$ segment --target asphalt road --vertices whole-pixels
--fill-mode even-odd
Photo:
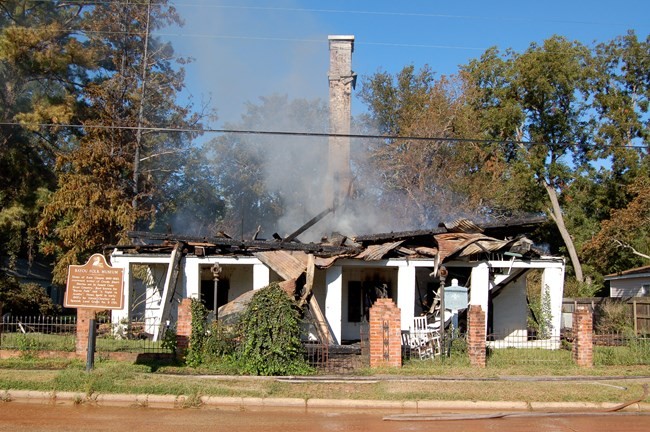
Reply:
[[[0,431],[20,432],[25,431],[75,431],[164,432],[171,431],[286,432],[309,431],[368,431],[379,432],[396,431],[477,432],[488,431],[511,432],[517,431],[538,432],[575,432],[608,431],[646,432],[650,430],[650,416],[633,414],[573,417],[549,417],[515,418],[453,421],[387,421],[382,419],[389,413],[378,410],[348,411],[337,409],[321,410],[253,408],[224,409],[214,408],[163,409],[146,407],[102,407],[86,404],[79,405],[40,403],[0,402]]]

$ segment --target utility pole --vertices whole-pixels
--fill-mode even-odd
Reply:
[[[139,189],[140,167],[140,156],[142,144],[144,117],[144,109],[146,93],[146,87],[148,71],[148,51],[150,31],[151,0],[147,0],[147,8],[142,63],[140,98],[138,112],[136,138],[133,167],[133,187],[134,193],[132,201],[132,208],[137,212],[139,205],[138,201]]]

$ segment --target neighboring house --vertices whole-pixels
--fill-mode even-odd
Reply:
[[[451,285],[453,279],[469,289],[469,303],[481,306],[487,313],[487,329],[499,346],[535,346],[535,342],[528,341],[526,275],[530,270],[541,270],[542,291],[549,300],[551,313],[548,324],[550,338],[559,348],[559,337],[565,266],[563,258],[546,256],[534,248],[531,241],[520,235],[537,224],[529,221],[478,226],[465,219],[430,230],[385,233],[349,238],[341,236],[319,243],[303,243],[291,241],[236,240],[226,237],[190,237],[149,233],[130,233],[138,245],[117,247],[111,255],[111,265],[125,269],[125,309],[113,312],[114,321],[142,317],[156,323],[175,322],[178,302],[183,298],[201,298],[208,309],[212,310],[275,281],[291,281],[299,297],[302,287],[308,284],[313,295],[309,305],[312,315],[323,317],[331,344],[342,344],[360,339],[360,329],[376,296],[386,295],[394,300],[401,311],[402,330],[408,330],[415,317],[427,312],[441,284],[440,269],[443,265],[448,271],[445,286]],[[215,268],[219,271],[216,283],[214,277]],[[545,342],[544,347],[556,347]]]
[[[622,298],[637,297],[641,296],[646,297],[650,296],[650,266],[644,266],[604,276],[605,282],[609,283],[610,297]]]

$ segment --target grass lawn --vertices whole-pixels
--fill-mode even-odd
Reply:
[[[505,367],[493,366],[482,369],[456,366],[438,361],[409,361],[400,369],[363,370],[350,380],[325,381],[319,376],[297,380],[286,380],[268,377],[205,376],[211,370],[159,364],[137,365],[124,362],[99,361],[91,372],[86,372],[84,362],[77,360],[54,360],[13,359],[0,361],[0,390],[23,389],[53,392],[62,391],[80,392],[89,396],[98,393],[158,394],[194,396],[229,396],[266,398],[270,397],[387,400],[443,400],[565,402],[624,402],[642,394],[642,384],[650,382],[650,375],[642,380],[631,375],[648,375],[647,367],[611,366],[586,369],[570,368],[559,370],[554,366],[542,364],[531,368],[525,365]],[[602,377],[617,377],[603,381]]]

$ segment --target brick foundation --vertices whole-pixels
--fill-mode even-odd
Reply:
[[[401,367],[402,362],[401,353],[401,312],[392,299],[378,299],[369,311],[369,335],[370,367]]]
[[[485,328],[486,322],[486,315],[480,305],[470,305],[468,313],[468,323],[467,336],[468,352],[471,365],[483,368],[486,366],[486,332]]]
[[[96,309],[87,309],[79,308],[77,311],[76,336],[76,354],[80,357],[86,357],[88,348],[89,326],[90,320],[96,318]]]
[[[572,356],[577,365],[583,367],[593,367],[593,315],[587,308],[578,308],[573,314],[573,332],[574,338],[572,350]]]
[[[188,347],[191,334],[192,325],[191,306],[192,299],[184,297],[178,306],[178,314],[176,331],[177,351],[180,355],[184,354]]]

